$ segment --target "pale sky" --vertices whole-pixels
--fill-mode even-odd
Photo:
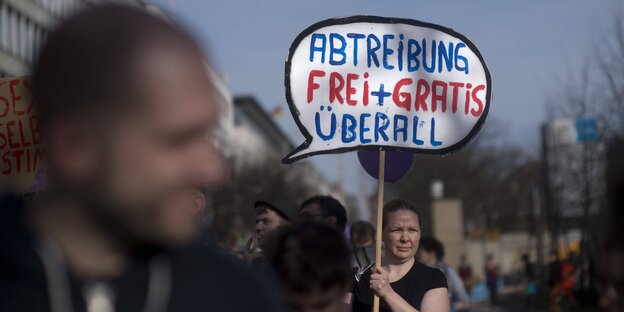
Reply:
[[[190,30],[206,49],[217,70],[226,76],[233,94],[247,94],[255,96],[267,111],[279,106],[285,107],[285,112],[277,121],[291,138],[295,147],[304,141],[286,108],[284,84],[284,63],[291,43],[299,33],[312,24],[327,18],[363,14],[416,19],[449,27],[469,38],[480,50],[492,75],[493,97],[488,118],[504,126],[503,136],[509,143],[526,147],[527,152],[537,155],[539,151],[539,127],[545,119],[546,98],[569,71],[574,72],[590,54],[596,38],[612,30],[614,11],[624,11],[624,5],[618,0],[496,1],[398,1],[330,0],[298,1],[292,0],[264,1],[150,0],[168,12],[175,10],[175,19]],[[315,163],[329,180],[337,180],[341,156],[346,178],[349,191],[355,192],[361,183],[356,182],[361,170],[354,152],[340,156],[315,156]],[[366,183],[373,185],[374,181],[371,177]]]

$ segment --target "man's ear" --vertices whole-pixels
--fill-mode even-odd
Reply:
[[[54,171],[62,179],[69,182],[81,182],[86,180],[95,172],[98,165],[97,143],[92,131],[85,129],[86,125],[81,121],[76,121],[72,118],[71,120],[57,121],[52,126],[48,128],[47,138],[45,147],[46,151],[47,160]]]
[[[337,224],[337,220],[336,216],[329,216],[325,218],[325,224],[335,227]]]

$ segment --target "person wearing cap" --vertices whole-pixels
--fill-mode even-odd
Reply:
[[[256,201],[254,207],[256,212],[255,225],[255,234],[249,240],[246,247],[245,259],[251,263],[258,258],[263,257],[262,247],[266,240],[275,230],[291,224],[296,223],[299,215],[299,209],[296,203],[287,197],[279,194],[274,194],[268,198]]]

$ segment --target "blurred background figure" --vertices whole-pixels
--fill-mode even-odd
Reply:
[[[535,297],[538,293],[538,287],[536,278],[535,274],[535,270],[531,261],[529,254],[526,253],[522,255],[523,274],[522,278],[525,286],[527,297],[527,302],[526,300],[527,305],[533,305],[535,302]]]
[[[464,311],[470,309],[470,298],[458,273],[443,261],[445,253],[443,244],[438,240],[432,237],[422,237],[420,241],[420,246],[417,255],[418,260],[429,267],[436,268],[443,272],[447,281],[452,311]]]
[[[600,293],[599,304],[602,309],[609,312],[624,311],[624,238],[619,229],[616,232],[611,234],[609,239],[605,243],[604,247],[605,253],[605,258],[603,263],[605,275],[603,278],[604,284]]]
[[[286,296],[286,303],[288,310],[293,311],[336,312],[344,310],[342,299],[349,286],[352,276],[350,267],[351,257],[348,247],[342,235],[330,226],[318,223],[305,223],[300,225],[284,229],[268,244],[267,259],[283,286]]]
[[[412,311],[416,310],[421,312],[440,311],[450,311],[446,279],[440,270],[431,268],[415,260],[415,256],[419,246],[422,227],[420,213],[412,203],[402,200],[396,199],[385,204],[383,208],[383,234],[384,252],[383,263],[378,263],[371,269],[356,277],[351,292],[346,298],[352,305],[354,311],[372,311],[374,293],[380,297],[380,311]]]
[[[474,283],[473,270],[472,264],[468,261],[467,256],[466,254],[462,254],[460,260],[460,265],[458,269],[458,273],[464,285],[465,290],[466,289],[467,293],[470,293],[471,287]]]
[[[374,261],[375,257],[375,228],[371,223],[364,221],[359,221],[352,224],[350,228],[350,239],[353,252],[353,266],[357,266],[359,268],[364,268]]]
[[[498,302],[498,282],[500,274],[500,269],[498,264],[495,259],[493,254],[489,254],[486,259],[486,263],[484,268],[486,279],[486,284],[489,290],[490,296],[490,301],[491,305],[496,305]]]
[[[282,227],[296,223],[298,218],[299,209],[296,203],[290,199],[280,194],[274,194],[268,199],[256,201],[254,205],[256,214],[255,221],[255,233],[247,242],[245,252],[245,259],[249,262],[253,262],[263,256],[262,248],[267,238],[275,231]]]
[[[347,215],[346,210],[340,202],[331,196],[327,196],[317,195],[305,200],[301,206],[300,215],[301,221],[309,221],[320,222],[331,226],[338,230],[340,233],[344,233],[347,222]]]
[[[560,260],[558,252],[554,249],[550,251],[549,266],[549,277],[548,281],[549,289],[549,311],[553,312],[560,311],[560,303],[562,295],[562,289],[561,284],[563,279],[562,274],[562,261]]]
[[[268,285],[239,264],[215,251],[193,243],[203,200],[196,191],[222,184],[226,165],[210,138],[220,113],[214,99],[202,52],[190,37],[169,22],[133,7],[112,4],[100,5],[93,4],[58,24],[47,36],[32,77],[32,91],[39,118],[47,165],[47,190],[30,205],[11,197],[0,203],[0,290],[0,311],[220,311],[279,310]],[[241,291],[246,294],[245,300],[236,300]]]

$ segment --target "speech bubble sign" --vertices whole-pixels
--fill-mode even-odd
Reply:
[[[286,99],[295,121],[306,141],[281,160],[286,164],[312,155],[344,152],[365,149],[410,151],[416,153],[447,154],[460,149],[468,143],[482,127],[489,110],[491,94],[491,77],[482,56],[474,44],[464,36],[450,29],[437,25],[414,20],[371,16],[352,16],[321,21],[304,30],[291,45],[285,69]]]

